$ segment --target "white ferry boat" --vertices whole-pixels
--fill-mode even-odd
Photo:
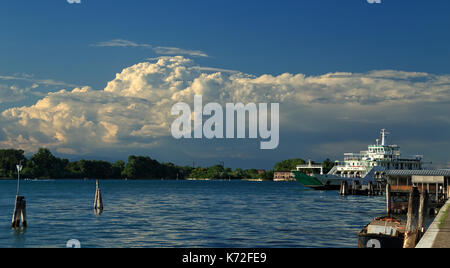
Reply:
[[[357,180],[362,184],[375,183],[383,177],[388,170],[419,170],[423,169],[423,156],[419,155],[407,157],[401,155],[400,147],[396,145],[386,145],[386,139],[389,133],[385,129],[381,129],[381,144],[378,138],[375,145],[369,145],[367,151],[362,151],[358,154],[352,153],[346,153],[343,162],[337,160],[335,166],[325,175],[322,165],[315,165],[310,162],[306,165],[297,166],[297,170],[293,171],[296,180],[306,186],[318,190],[334,190],[339,189],[343,180],[353,181]]]

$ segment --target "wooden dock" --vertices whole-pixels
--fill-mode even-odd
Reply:
[[[340,190],[340,195],[344,196],[349,195],[370,196],[374,196],[383,195],[385,190],[385,186],[380,182],[379,182],[375,184],[371,182],[368,183],[370,184],[365,185],[361,185],[358,179],[353,181],[344,181],[341,183]]]

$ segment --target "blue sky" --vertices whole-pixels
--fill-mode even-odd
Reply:
[[[286,73],[316,77],[337,72],[365,74],[378,70],[389,70],[426,73],[433,76],[434,94],[441,96],[442,103],[434,99],[421,102],[395,103],[379,112],[396,114],[388,120],[374,120],[363,112],[369,110],[376,114],[378,110],[372,106],[355,108],[346,102],[339,110],[347,115],[359,114],[346,122],[344,129],[334,128],[337,120],[325,115],[314,118],[331,127],[291,128],[291,121],[282,130],[280,149],[275,152],[261,152],[253,149],[253,142],[249,142],[244,156],[231,156],[225,152],[218,153],[214,141],[203,144],[190,143],[182,145],[191,153],[180,156],[176,150],[168,149],[181,145],[166,137],[162,145],[150,148],[128,147],[120,139],[120,153],[114,156],[103,147],[80,153],[72,150],[76,143],[66,141],[69,145],[52,143],[26,128],[16,127],[9,120],[1,123],[13,125],[12,130],[0,132],[0,139],[4,140],[2,147],[20,144],[7,139],[22,132],[28,143],[40,141],[56,149],[65,147],[60,154],[71,158],[96,157],[122,158],[130,153],[145,153],[166,161],[172,160],[184,165],[196,158],[200,164],[213,164],[224,158],[234,167],[266,167],[278,160],[292,157],[337,158],[347,150],[362,150],[361,146],[377,138],[379,128],[390,127],[398,144],[410,147],[411,153],[426,153],[429,158],[440,165],[448,164],[450,159],[441,149],[450,149],[448,138],[450,131],[449,121],[441,120],[449,112],[445,102],[448,92],[447,76],[450,72],[450,15],[450,2],[445,0],[423,1],[405,1],[383,0],[381,4],[369,4],[366,0],[252,1],[202,1],[82,0],[80,4],[70,4],[65,0],[42,0],[38,1],[6,0],[0,3],[0,82],[8,92],[0,103],[0,111],[16,107],[30,107],[51,92],[85,86],[101,92],[123,69],[156,57],[180,55],[193,61],[194,65],[234,70],[257,77],[266,74],[276,76]],[[419,77],[410,76],[407,84],[415,88],[423,88]],[[318,116],[311,112],[319,107],[305,107],[295,115]],[[238,151],[242,146],[235,142],[225,142],[224,147],[234,147]],[[389,74],[389,86],[399,77],[400,73]],[[281,114],[283,122],[290,120],[290,116]],[[340,105],[329,100],[332,105]]]
[[[290,72],[294,73],[319,74],[338,71],[362,72],[377,69],[399,69],[407,71],[422,71],[434,73],[449,73],[450,37],[446,34],[450,26],[449,1],[437,0],[430,3],[423,1],[398,1],[386,0],[381,4],[369,4],[363,0],[337,1],[332,0],[304,1],[145,1],[138,0],[124,1],[85,0],[80,4],[69,4],[64,0],[49,0],[33,1],[1,1],[0,18],[2,38],[0,46],[0,55],[3,60],[0,66],[1,73],[31,73],[44,77],[58,77],[62,80],[101,87],[123,68],[155,54],[144,49],[119,50],[115,49],[100,50],[88,45],[113,39],[122,39],[159,46],[171,46],[205,51],[210,57],[199,62],[254,74]]]

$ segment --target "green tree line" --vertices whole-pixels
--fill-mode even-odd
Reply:
[[[119,161],[112,163],[106,161],[92,160],[83,160],[71,162],[67,159],[59,158],[53,155],[50,150],[42,148],[28,159],[25,156],[24,151],[11,149],[7,150],[0,150],[0,178],[17,178],[17,172],[16,166],[19,162],[24,166],[20,177],[35,179],[77,179],[81,178],[98,179],[122,179],[126,178],[133,179],[174,179],[178,178],[182,179],[188,176],[192,169],[189,168],[176,166],[171,163],[161,163],[148,157],[136,156],[130,156],[127,163],[123,161]]]
[[[216,165],[204,168],[200,167],[178,166],[172,163],[161,163],[147,156],[130,156],[127,162],[119,161],[113,163],[105,161],[95,160],[81,160],[72,162],[67,159],[59,158],[53,155],[49,149],[42,148],[28,159],[27,158],[24,151],[11,149],[5,150],[0,150],[0,178],[17,178],[17,172],[16,166],[19,162],[24,166],[21,174],[22,178],[41,179],[78,179],[82,178],[97,179],[163,179],[167,180],[174,179],[229,179],[233,180],[248,179],[257,179],[272,180],[274,175],[274,171],[288,171],[296,169],[296,166],[307,163],[302,159],[295,159],[285,160],[275,164],[274,169],[269,171],[253,169],[244,170],[239,168],[233,170],[222,165]],[[322,163],[327,173],[335,164],[328,159]]]
[[[238,168],[234,170],[230,169],[231,168],[226,168],[222,165],[216,165],[211,167],[205,168],[199,167],[192,170],[188,178],[197,179],[225,179],[225,180],[229,179],[233,180],[250,179],[254,179],[273,180],[273,171],[258,170],[254,169],[249,169],[245,170]]]

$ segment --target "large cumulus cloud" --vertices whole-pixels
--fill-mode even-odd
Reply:
[[[137,148],[158,146],[161,139],[170,137],[170,126],[174,119],[170,114],[170,109],[174,103],[182,101],[192,105],[194,95],[198,94],[203,95],[204,102],[218,102],[224,104],[228,102],[274,102],[281,103],[281,130],[286,129],[310,131],[331,129],[345,122],[389,121],[393,123],[405,120],[414,114],[413,108],[427,107],[427,103],[439,108],[433,116],[437,117],[443,111],[447,111],[450,100],[450,76],[389,70],[375,71],[364,73],[333,73],[317,76],[285,73],[277,76],[269,75],[255,76],[238,72],[220,71],[216,69],[197,66],[193,61],[184,57],[162,57],[150,62],[143,62],[125,69],[109,82],[104,90],[97,90],[87,87],[74,89],[70,91],[63,90],[49,94],[32,106],[12,108],[2,112],[0,118],[1,128],[0,143],[2,147],[19,147],[30,151],[42,146],[56,149],[60,152],[72,154],[91,153],[102,148]],[[441,121],[448,129],[449,123],[448,118]]]

